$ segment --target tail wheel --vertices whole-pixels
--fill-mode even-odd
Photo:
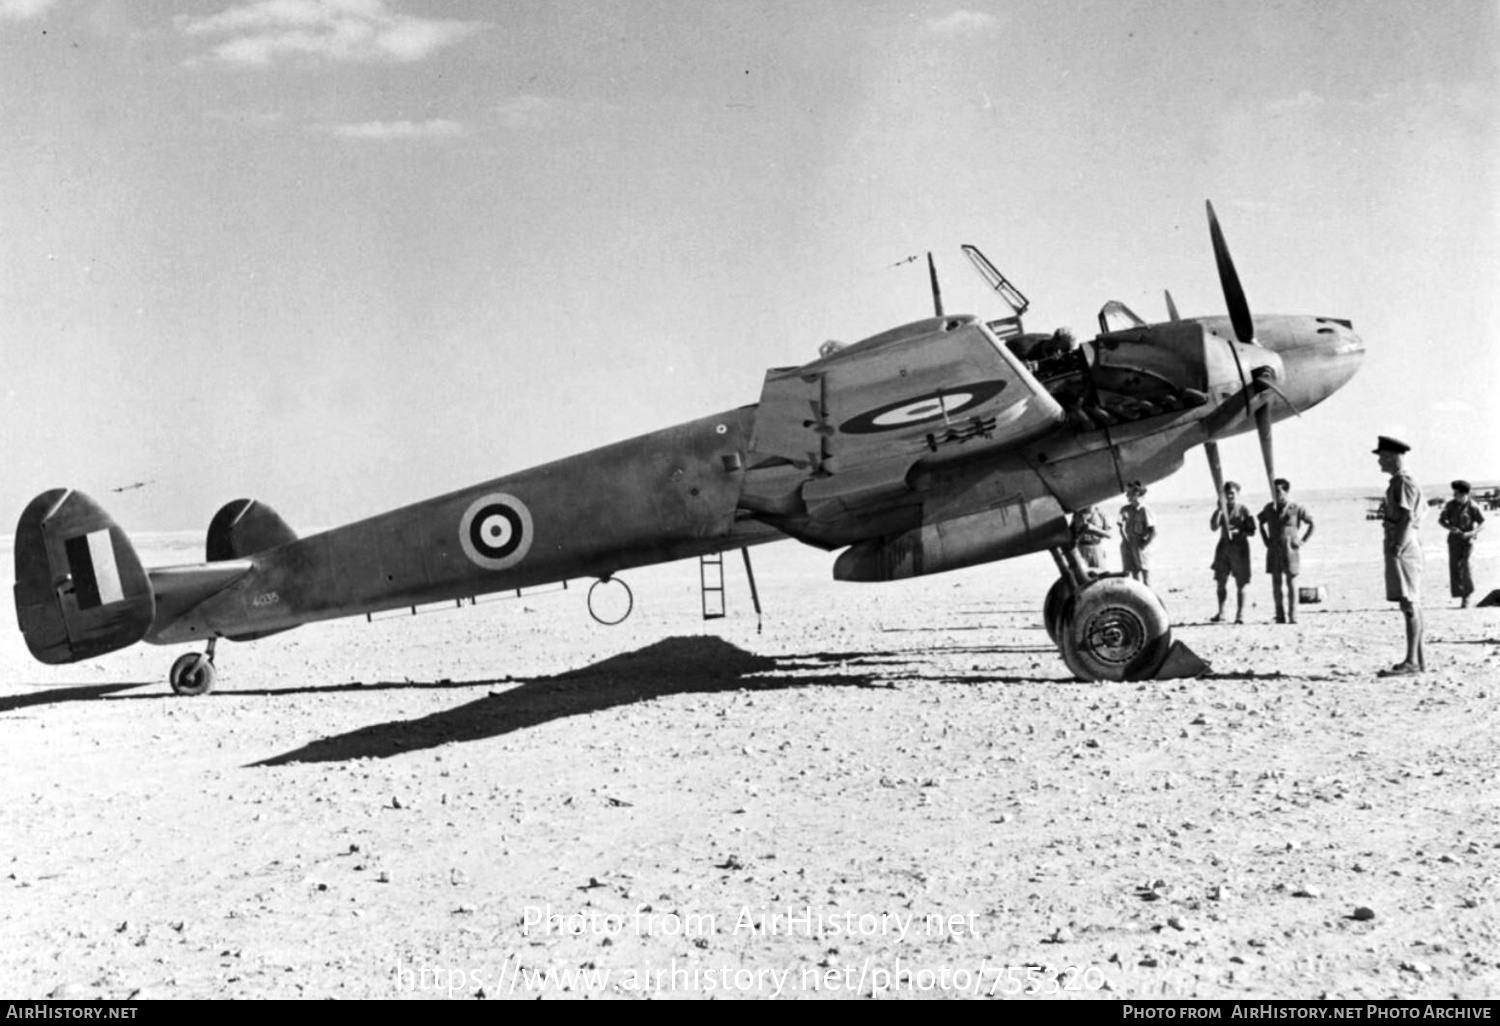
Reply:
[[[193,652],[183,655],[174,662],[169,673],[169,683],[174,693],[185,696],[196,696],[208,693],[214,685],[216,672],[213,662],[206,654]]]
[[[1073,600],[1075,592],[1071,582],[1065,577],[1060,576],[1049,589],[1045,597],[1042,612],[1045,626],[1050,639],[1055,643],[1059,643],[1061,625],[1067,621],[1069,606]]]
[[[1155,593],[1136,580],[1126,577],[1112,577],[1095,581],[1076,596],[1070,616],[1061,624],[1059,645],[1065,662],[1078,679],[1092,681],[1116,681],[1148,679],[1161,667],[1171,646],[1171,627],[1165,607]]]

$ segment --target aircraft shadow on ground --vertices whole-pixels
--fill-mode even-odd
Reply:
[[[150,686],[150,681],[137,683],[55,686],[39,686],[37,691],[26,694],[0,697],[0,714],[33,706],[59,704],[71,702],[100,700],[116,692]]]
[[[295,750],[251,765],[265,766],[389,757],[448,744],[493,738],[558,720],[670,695],[738,690],[775,690],[812,687],[887,687],[869,673],[816,673],[820,664],[864,662],[887,653],[807,654],[778,658],[751,654],[717,637],[671,637],[638,650],[557,675],[532,679],[457,707],[412,720],[395,720],[318,740]]]

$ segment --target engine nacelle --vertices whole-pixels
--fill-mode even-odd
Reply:
[[[1028,499],[1021,498],[974,513],[940,520],[904,532],[857,543],[841,554],[835,562],[833,576],[837,581],[891,581],[941,572],[1071,544],[1068,517],[1058,502],[1051,494]]]

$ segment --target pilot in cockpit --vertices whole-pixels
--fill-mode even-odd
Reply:
[[[1005,340],[1012,353],[1034,370],[1042,364],[1069,358],[1078,345],[1072,330],[1064,326],[1057,329],[1052,334],[1038,333],[1027,333],[1014,336]]]

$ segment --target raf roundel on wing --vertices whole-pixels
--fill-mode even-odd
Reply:
[[[985,402],[999,393],[1008,383],[1003,380],[990,380],[944,390],[914,399],[905,399],[853,417],[840,425],[839,430],[847,434],[867,434],[901,429],[946,416],[950,418]]]

